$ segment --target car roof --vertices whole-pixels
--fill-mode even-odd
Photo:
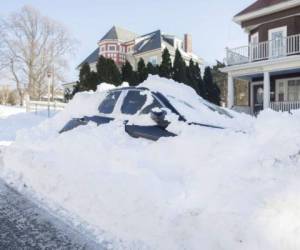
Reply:
[[[151,91],[147,88],[143,87],[137,87],[131,86],[129,87],[123,87],[109,90],[109,92],[119,91],[128,90],[144,90]]]
[[[163,94],[157,91],[153,91],[148,88],[144,87],[139,87],[131,86],[129,87],[123,87],[109,90],[109,92],[123,91],[128,90],[134,90],[149,91],[155,95],[162,103],[174,113],[178,115],[180,120],[186,120],[183,115],[180,114],[176,109]]]

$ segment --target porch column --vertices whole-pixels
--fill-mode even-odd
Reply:
[[[231,74],[229,72],[228,77],[228,85],[227,102],[227,106],[228,108],[232,108],[234,105],[234,80]]]
[[[270,107],[270,73],[268,72],[264,72],[264,93],[263,91],[264,95],[264,109],[266,109]]]

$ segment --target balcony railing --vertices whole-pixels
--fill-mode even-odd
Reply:
[[[229,66],[243,64],[258,61],[271,59],[293,55],[300,54],[300,34],[299,34],[277,39],[259,43],[251,43],[247,46],[240,47],[232,49],[227,49],[227,65]]]
[[[271,102],[270,104],[270,108],[276,111],[282,111],[289,112],[293,110],[300,109],[300,101],[289,101],[285,102]]]

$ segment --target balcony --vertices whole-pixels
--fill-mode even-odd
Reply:
[[[268,60],[283,57],[300,54],[300,34],[299,34],[281,38],[264,42],[256,43],[248,44],[250,45],[231,49],[227,48],[227,65],[229,66],[245,64],[264,60]]]

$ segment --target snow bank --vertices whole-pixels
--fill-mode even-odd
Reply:
[[[100,127],[90,124],[60,135],[56,133],[69,118],[95,113],[105,91],[78,94],[65,110],[38,127],[18,134],[16,142],[4,151],[4,165],[0,170],[1,176],[22,192],[30,192],[53,207],[65,209],[69,215],[77,217],[98,235],[100,240],[112,240],[112,249],[196,249],[220,249],[237,250],[270,249],[279,250],[300,249],[300,169],[299,157],[300,145],[300,112],[296,112],[292,115],[270,111],[265,111],[256,119],[245,116],[238,116],[230,120],[232,124],[242,124],[248,129],[246,133],[192,126],[180,126],[180,136],[173,138],[167,138],[154,142],[132,138],[125,133],[123,123],[118,121]],[[173,85],[180,92],[169,93],[180,99],[197,99],[189,88],[181,85]],[[157,78],[152,80],[156,89],[165,92],[171,82],[157,83]],[[153,88],[148,80],[144,85]],[[202,114],[211,117],[216,114]]]
[[[19,130],[31,128],[36,126],[46,119],[47,115],[41,112],[37,115],[33,113],[25,113],[26,111],[24,108],[8,106],[2,106],[1,104],[0,109],[0,146],[6,146],[16,139],[16,135]]]
[[[23,108],[15,106],[10,106],[0,105],[0,117],[1,119],[6,118],[11,115],[22,113],[26,112],[25,108]]]

